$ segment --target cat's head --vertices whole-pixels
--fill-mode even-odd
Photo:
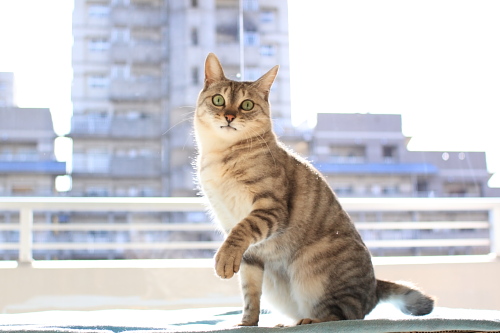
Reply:
[[[269,94],[270,90],[278,71],[278,65],[273,68],[256,81],[246,81],[242,82],[230,80],[225,77],[221,64],[214,54],[210,53],[206,59],[205,66],[205,76],[204,87],[200,93],[198,99],[195,117],[195,126],[198,137],[202,136],[201,140],[214,140],[214,144],[228,145],[266,133],[272,129],[272,125],[270,113]]]

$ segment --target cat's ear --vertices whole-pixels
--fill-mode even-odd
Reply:
[[[277,65],[276,65],[261,77],[252,84],[253,86],[265,94],[266,101],[268,99],[269,93],[272,85],[278,73],[279,66]]]
[[[222,81],[226,79],[221,65],[218,59],[215,54],[209,53],[206,59],[205,64],[205,89],[214,83]]]

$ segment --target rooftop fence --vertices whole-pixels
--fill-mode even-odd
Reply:
[[[43,231],[54,232],[71,232],[84,231],[107,232],[111,231],[124,232],[162,232],[166,231],[205,232],[215,232],[215,225],[208,221],[196,222],[184,221],[161,223],[96,223],[92,222],[78,223],[54,223],[50,221],[43,223],[34,223],[34,214],[42,212],[60,213],[65,212],[126,212],[130,213],[201,212],[206,210],[203,199],[183,197],[149,198],[125,197],[121,198],[101,197],[0,197],[0,214],[8,212],[20,217],[0,224],[0,232],[8,231],[18,233],[17,242],[4,242],[0,244],[0,251],[6,250],[17,251],[19,263],[29,263],[33,261],[33,251],[56,250],[121,250],[205,249],[214,251],[220,246],[220,240],[203,241],[196,240],[154,241],[87,242],[47,242],[34,240],[34,233]],[[355,222],[363,237],[367,245],[375,256],[382,249],[413,249],[415,256],[424,253],[426,248],[454,249],[459,248],[480,248],[485,249],[483,254],[490,253],[500,256],[500,198],[341,198],[341,203],[348,212],[358,216],[375,212],[412,213],[422,214],[426,212],[467,212],[466,217],[473,213],[481,213],[482,218],[459,220],[427,220],[423,221],[403,220]],[[455,254],[452,250],[447,254]]]

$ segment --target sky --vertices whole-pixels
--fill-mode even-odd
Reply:
[[[456,151],[486,151],[489,172],[496,173],[489,182],[490,186],[500,187],[500,22],[500,0],[351,0],[347,1],[301,0],[289,0],[289,24],[292,115],[295,124],[306,122],[312,127],[317,112],[402,114],[403,134],[412,138],[408,146],[409,150]],[[65,135],[71,110],[71,30],[72,0],[0,0],[0,71],[15,71],[17,104],[21,107],[49,107],[54,116],[56,131]]]
[[[449,0],[405,0],[331,1],[311,0],[305,1],[289,0],[290,63],[292,111],[297,123],[310,119],[318,112],[402,114],[403,135],[412,137],[408,149],[413,150],[452,151],[486,151],[489,172],[498,172],[490,181],[490,186],[500,186],[500,1]]]
[[[0,72],[14,72],[15,88],[15,98],[19,107],[47,107],[51,109],[55,125],[55,129],[60,135],[68,133],[69,118],[72,112],[71,97],[72,70],[71,63],[72,31],[72,18],[73,0],[0,0]]]

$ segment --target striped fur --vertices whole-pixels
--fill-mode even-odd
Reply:
[[[279,143],[272,129],[269,99],[269,92],[278,70],[276,66],[255,82],[237,82],[226,79],[217,57],[210,53],[205,63],[205,85],[199,96],[194,123],[199,154],[197,160],[198,180],[202,191],[209,201],[211,211],[227,237],[215,256],[216,274],[222,278],[230,278],[239,271],[244,301],[244,311],[241,325],[258,325],[261,294],[275,308],[301,324],[335,320],[362,319],[380,300],[395,301],[404,312],[421,315],[432,312],[433,300],[414,288],[375,279],[370,254],[348,215],[342,208],[333,192],[321,174],[305,160],[290,152]],[[254,108],[248,111],[241,109],[245,100],[253,100]],[[225,104],[218,106],[212,101],[215,95],[222,95]]]

